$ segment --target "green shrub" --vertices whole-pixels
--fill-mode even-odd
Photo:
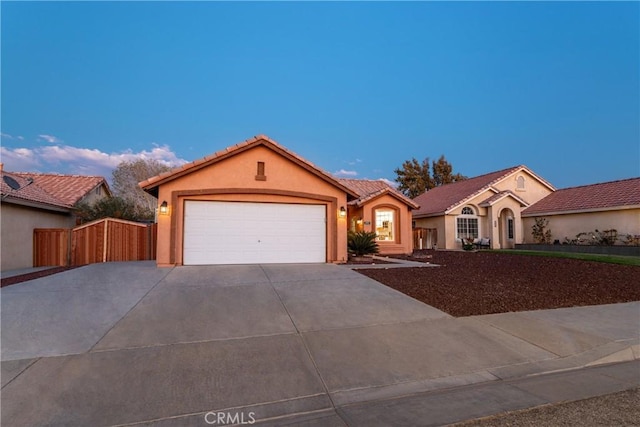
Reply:
[[[544,244],[551,244],[551,230],[547,228],[550,222],[545,218],[540,218],[535,218],[535,223],[532,227],[532,236],[537,243]]]
[[[462,238],[462,244],[463,250],[468,251],[474,250],[475,248],[474,239],[472,238]]]
[[[376,232],[370,232],[362,231],[360,232],[349,232],[348,237],[348,252],[357,256],[361,256],[371,254],[375,254],[379,252],[379,248],[376,239]]]

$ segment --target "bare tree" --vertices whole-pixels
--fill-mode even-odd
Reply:
[[[114,195],[132,203],[137,208],[139,212],[144,212],[152,219],[157,205],[157,199],[144,191],[137,184],[149,178],[170,170],[170,167],[154,159],[139,159],[134,161],[125,161],[120,163],[112,173],[112,188]]]

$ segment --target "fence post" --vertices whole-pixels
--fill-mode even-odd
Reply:
[[[104,233],[103,240],[103,252],[102,261],[103,263],[107,261],[107,254],[108,234],[108,228],[109,220],[105,219]]]

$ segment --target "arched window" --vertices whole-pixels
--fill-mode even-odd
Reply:
[[[457,239],[477,239],[479,236],[479,224],[478,219],[473,208],[472,207],[464,206],[460,214],[457,219],[456,235]]]
[[[516,180],[516,185],[517,183],[516,189],[519,190],[524,190],[525,188],[525,178],[522,176],[518,176]]]

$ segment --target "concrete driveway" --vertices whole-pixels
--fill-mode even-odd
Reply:
[[[364,417],[362,426],[370,422],[372,409],[362,410],[371,402],[450,386],[490,381],[509,366],[525,369],[559,359],[557,353],[540,342],[533,344],[507,331],[508,322],[499,317],[455,319],[344,267],[333,265],[267,265],[158,268],[151,262],[96,264],[2,289],[2,425],[157,425],[168,426],[244,424],[255,420],[266,425],[347,425],[358,425],[358,417]],[[606,338],[576,331],[582,351],[613,344]]]

